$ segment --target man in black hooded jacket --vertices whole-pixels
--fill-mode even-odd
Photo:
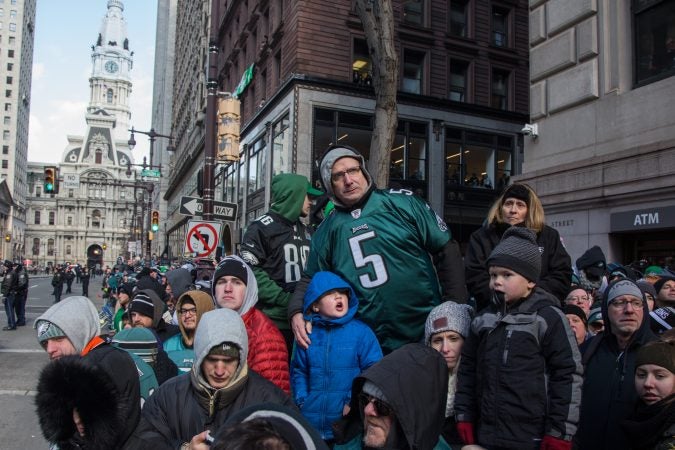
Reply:
[[[358,448],[360,441],[365,448],[410,449],[430,450],[450,447],[441,437],[448,386],[448,376],[447,365],[439,351],[421,344],[407,344],[394,351],[369,368],[353,381],[349,413],[334,425],[336,440],[335,450]]]
[[[578,449],[616,450],[629,449],[629,444],[620,426],[620,422],[628,417],[633,411],[638,399],[634,381],[636,351],[646,343],[656,338],[650,330],[649,313],[647,303],[640,288],[632,280],[618,280],[609,285],[605,291],[601,307],[605,326],[604,331],[585,343],[581,349],[585,370],[579,427],[575,440]]]

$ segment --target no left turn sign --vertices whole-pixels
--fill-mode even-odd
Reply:
[[[219,222],[190,220],[188,223],[188,231],[186,235],[185,250],[196,257],[207,257],[214,254],[219,242],[222,224]]]

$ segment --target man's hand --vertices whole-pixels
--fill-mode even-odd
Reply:
[[[181,449],[190,450],[209,450],[211,444],[207,440],[207,436],[208,430],[194,436],[186,447],[184,443]]]
[[[311,334],[312,328],[311,322],[305,321],[303,317],[302,313],[297,313],[292,316],[291,324],[292,330],[294,334],[296,342],[304,349],[307,349],[311,343],[309,336]]]

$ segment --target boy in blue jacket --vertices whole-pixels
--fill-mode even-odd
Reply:
[[[358,375],[382,358],[382,351],[373,331],[361,321],[354,319],[358,306],[358,300],[351,286],[333,272],[318,272],[313,277],[305,294],[303,309],[304,318],[312,323],[311,345],[306,349],[296,345],[291,364],[291,387],[294,401],[311,424],[320,432],[322,439],[330,442],[333,438],[332,424],[349,411],[352,381]]]

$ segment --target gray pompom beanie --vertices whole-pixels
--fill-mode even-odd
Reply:
[[[489,256],[487,262],[488,267],[495,266],[504,267],[514,271],[521,275],[530,281],[537,282],[541,271],[541,261],[542,257],[536,239],[537,237],[534,231],[524,227],[512,226],[504,232],[502,239]]]
[[[368,190],[372,185],[372,178],[367,170],[364,157],[354,148],[347,146],[331,147],[324,155],[320,164],[320,175],[325,191],[334,203],[339,206],[344,206],[336,198],[332,189],[331,174],[332,167],[337,160],[344,157],[350,157],[358,160],[362,170],[362,172],[368,183]]]
[[[465,339],[468,335],[473,314],[473,310],[470,305],[456,303],[451,301],[447,301],[437,306],[431,311],[426,320],[425,327],[425,344],[430,345],[431,337],[435,334],[447,331],[453,331],[459,334]]]

